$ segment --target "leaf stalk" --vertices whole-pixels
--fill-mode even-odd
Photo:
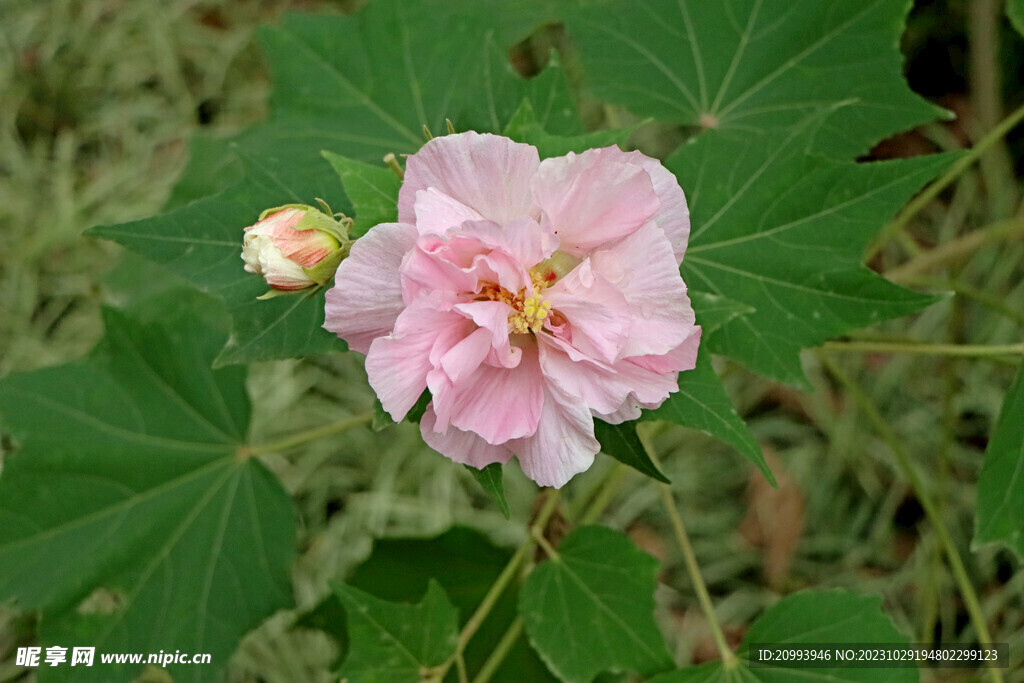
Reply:
[[[948,344],[913,343],[870,341],[830,341],[822,345],[821,349],[828,351],[842,351],[864,353],[900,353],[937,356],[982,357],[1024,354],[1024,343],[1000,345],[970,345]]]
[[[349,417],[326,425],[298,432],[277,441],[240,448],[238,454],[240,459],[268,453],[287,450],[306,443],[347,431],[352,428],[365,424],[369,424],[373,418],[373,411]]]

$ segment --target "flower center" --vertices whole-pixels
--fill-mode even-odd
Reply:
[[[479,300],[487,300],[500,301],[510,306],[511,310],[508,315],[509,333],[525,334],[529,332],[537,333],[541,330],[551,311],[551,303],[543,298],[541,291],[549,285],[549,279],[546,274],[535,268],[530,271],[534,294],[526,297],[526,288],[522,289],[516,294],[496,284],[490,283],[484,285],[479,296]]]

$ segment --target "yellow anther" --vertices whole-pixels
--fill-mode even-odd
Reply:
[[[524,287],[516,295],[497,284],[489,283],[482,287],[479,300],[500,301],[509,305],[512,309],[508,317],[509,331],[518,334],[524,334],[530,332],[537,333],[543,328],[544,320],[548,317],[552,307],[550,302],[543,300],[539,293],[548,285],[531,271],[535,295],[529,297],[525,297],[526,291]]]

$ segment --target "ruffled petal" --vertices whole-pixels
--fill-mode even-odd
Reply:
[[[545,229],[533,218],[525,217],[511,221],[503,226],[491,221],[482,221],[468,222],[461,226],[460,234],[476,237],[492,248],[498,249],[514,258],[521,264],[531,266],[550,256],[558,246],[558,240],[549,230]]]
[[[497,283],[511,291],[519,291],[529,280],[529,273],[517,259],[502,250],[492,248],[477,236],[460,232],[442,236],[431,235],[421,236],[401,266],[403,296],[407,302],[413,300],[423,292],[446,291],[453,295],[463,293],[478,293],[485,282]]]
[[[592,151],[603,159],[623,163],[635,164],[645,169],[651,177],[653,188],[659,200],[660,206],[652,218],[662,230],[672,246],[677,266],[682,263],[690,232],[690,218],[685,196],[674,174],[667,170],[658,160],[645,155],[638,151],[624,152],[617,147],[613,146]]]
[[[544,298],[559,315],[551,317],[562,319],[567,323],[558,333],[584,354],[609,362],[619,359],[628,338],[630,326],[630,311],[626,300],[621,292],[601,275],[593,272],[589,260],[584,260],[580,265],[544,293]]]
[[[416,226],[417,230],[421,235],[432,234],[442,235],[452,228],[460,226],[464,222],[481,220],[482,216],[476,211],[455,199],[439,191],[434,187],[416,192],[414,207]]]
[[[417,233],[413,226],[401,223],[388,223],[375,226],[353,244],[350,255],[341,263],[335,276],[333,287],[326,294],[325,318],[324,327],[346,341],[351,349],[366,354],[373,340],[390,333],[404,306],[399,268],[405,255],[415,244]]]
[[[675,348],[663,355],[651,355],[632,357],[625,360],[644,369],[659,373],[688,371],[695,368],[702,331],[701,326],[694,326],[690,335]]]
[[[579,257],[604,244],[618,240],[632,233],[654,216],[660,206],[650,175],[644,168],[635,164],[611,161],[602,157],[599,150],[591,150],[578,155],[571,153],[564,157],[546,159],[541,164],[532,186],[534,200],[560,241],[560,249],[573,256]]]
[[[419,191],[433,188],[479,213],[483,217],[501,224],[534,213],[530,188],[530,183],[540,163],[538,152],[533,146],[514,142],[508,138],[469,131],[464,133],[434,138],[408,159],[404,180],[399,193],[398,212],[400,221],[414,223],[417,219],[415,208],[416,196]]]
[[[409,307],[398,317],[393,334],[375,339],[370,347],[365,364],[369,382],[385,409],[396,422],[402,420],[427,387],[427,376],[438,364],[436,359],[440,359],[473,331],[473,324],[457,313],[443,311],[422,302]]]
[[[427,384],[431,393],[437,421],[435,429],[446,429],[449,425],[478,434],[490,444],[500,444],[512,439],[533,434],[537,427],[543,403],[543,378],[540,371],[535,343],[523,346],[521,362],[514,368],[497,367],[481,363],[471,375],[454,384],[444,372],[434,371],[427,376]]]
[[[491,332],[487,329],[479,328],[455,345],[440,357],[440,366],[444,371],[450,381],[454,383],[460,382],[474,372],[489,354],[492,348]]]
[[[487,362],[492,365],[510,368],[516,367],[521,361],[522,350],[518,347],[511,345],[508,327],[508,316],[512,309],[505,303],[498,301],[474,301],[474,302],[456,304],[452,309],[465,315],[477,325],[489,331],[491,343],[491,352],[487,358]]]
[[[593,411],[599,414],[611,414],[620,409],[623,403],[630,399],[645,404],[659,404],[678,388],[676,371],[658,371],[640,366],[628,359],[621,360],[611,365],[584,358],[575,360],[569,355],[569,349],[563,341],[549,336],[541,336],[540,361],[545,377],[568,395],[579,397]]]
[[[456,462],[481,469],[495,462],[506,464],[512,456],[512,452],[502,445],[491,445],[474,433],[461,430],[450,426],[442,432],[435,431],[436,419],[432,404],[429,404],[420,422],[421,435],[429,447]]]
[[[601,446],[594,436],[593,421],[591,414],[582,400],[569,395],[549,383],[545,383],[543,398],[544,408],[535,433],[531,436],[510,442],[508,446],[516,455],[525,474],[539,485],[560,488],[575,475],[588,469]]]
[[[594,273],[602,276],[624,295],[630,315],[629,332],[621,356],[659,355],[669,352],[690,335],[695,324],[695,317],[670,244],[659,227],[652,220],[610,249],[599,250],[590,255],[590,259]]]
[[[605,412],[607,403],[599,408],[593,406],[595,416],[611,424],[615,424],[639,418],[642,409],[656,409],[667,399],[669,394],[677,391],[678,373],[684,371],[691,370],[695,367],[702,328],[696,326],[692,334],[677,347],[668,353],[660,356],[643,356],[624,359],[614,367],[625,382],[643,382],[644,390],[632,391],[615,411]],[[664,393],[650,393],[659,385]]]

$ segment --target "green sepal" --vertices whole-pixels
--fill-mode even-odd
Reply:
[[[349,253],[351,245],[346,240],[338,249],[327,256],[314,266],[302,269],[314,282],[321,286],[326,285],[333,277],[343,259],[347,257]]]

